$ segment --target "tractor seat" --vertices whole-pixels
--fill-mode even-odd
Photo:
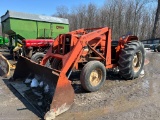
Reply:
[[[118,41],[112,41],[111,44],[111,46],[117,46],[118,45]]]

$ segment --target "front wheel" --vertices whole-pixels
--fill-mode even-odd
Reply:
[[[83,68],[81,72],[80,79],[82,86],[86,91],[93,92],[99,90],[100,88],[103,84],[106,78],[106,71],[105,67],[101,62],[97,61],[91,61],[87,63]]]

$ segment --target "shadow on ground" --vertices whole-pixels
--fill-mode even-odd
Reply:
[[[37,110],[33,108],[29,102],[24,99],[26,98],[24,98],[10,85],[9,78],[4,78],[2,79],[5,84],[14,95],[23,103],[25,107],[23,108],[18,108],[17,111],[21,111],[26,110],[26,109],[30,111],[36,115],[41,119],[39,120],[42,120],[42,118],[41,114],[37,111],[35,111]]]
[[[89,93],[85,91],[82,86],[80,82],[80,72],[76,72],[74,73],[73,73],[69,79],[72,81],[72,86],[76,94],[87,93]],[[120,75],[112,71],[107,71],[106,81],[110,80],[111,81],[119,80],[120,81],[125,81]]]

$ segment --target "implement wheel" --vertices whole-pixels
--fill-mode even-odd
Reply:
[[[40,63],[45,55],[45,54],[41,52],[38,52],[34,54],[31,58],[31,60],[35,61],[36,63],[40,64]]]
[[[93,92],[99,90],[100,88],[103,84],[106,78],[106,69],[105,67],[101,62],[97,61],[91,61],[87,63],[83,68],[81,72],[80,79],[81,83],[83,87],[86,91]]]
[[[140,74],[143,68],[144,64],[145,57],[145,53],[144,48],[141,42],[137,41],[131,41],[127,43],[124,47],[124,49],[122,49],[120,54],[119,57],[119,62],[118,60],[119,67],[119,71],[120,75],[126,79],[133,79],[139,77]]]

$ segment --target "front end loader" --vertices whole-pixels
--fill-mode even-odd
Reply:
[[[133,79],[139,76],[144,64],[145,55],[143,46],[136,36],[130,36],[121,37],[119,41],[114,44],[111,39],[111,29],[107,27],[102,28],[81,29],[70,32],[66,34],[62,34],[57,37],[48,51],[42,60],[40,64],[38,64],[24,57],[20,56],[19,60],[18,60],[15,71],[13,75],[11,83],[13,87],[33,105],[45,119],[54,119],[58,115],[68,110],[73,103],[74,99],[74,90],[71,83],[70,76],[73,72],[77,71],[81,71],[80,78],[81,84],[83,88],[87,91],[92,92],[97,91],[104,83],[106,79],[106,71],[110,69],[118,69],[121,76],[126,79]]]

